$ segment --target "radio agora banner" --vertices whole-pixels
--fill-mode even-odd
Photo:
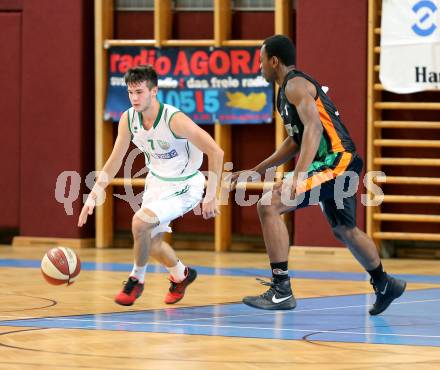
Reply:
[[[122,113],[130,107],[127,91],[123,76],[129,68],[138,65],[150,64],[154,66],[158,74],[159,91],[158,96],[159,101],[175,106],[192,118],[198,124],[212,124],[218,122],[222,124],[259,124],[272,122],[273,114],[273,86],[265,81],[260,73],[260,49],[256,47],[224,47],[220,48],[208,47],[162,48],[129,46],[131,47],[112,47],[109,51],[109,73],[108,88],[105,112],[106,118],[118,121]]]

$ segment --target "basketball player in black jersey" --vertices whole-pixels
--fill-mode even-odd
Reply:
[[[376,301],[369,311],[370,315],[377,315],[384,311],[393,300],[401,296],[405,289],[407,282],[390,277],[384,271],[374,242],[356,226],[356,196],[346,197],[342,194],[349,185],[348,175],[358,178],[363,166],[362,160],[356,153],[355,146],[340,118],[337,109],[319,84],[312,78],[295,68],[295,47],[291,39],[282,35],[275,35],[265,40],[261,49],[261,69],[263,77],[269,82],[276,81],[280,87],[277,102],[277,108],[284,121],[288,136],[279,148],[269,157],[251,170],[263,175],[267,169],[281,165],[298,155],[296,167],[291,177],[275,184],[272,193],[266,193],[258,203],[258,210],[273,277],[271,283],[263,283],[271,287],[259,296],[244,297],[243,302],[250,306],[266,310],[293,309],[297,305],[291,289],[288,271],[289,242],[287,229],[281,217],[282,214],[317,203],[317,193],[321,207],[333,231],[335,237],[343,242],[369,274],[376,296]],[[285,188],[295,203],[285,202]],[[235,184],[240,173],[233,173],[233,184]]]

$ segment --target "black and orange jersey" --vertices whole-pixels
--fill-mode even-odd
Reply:
[[[277,108],[284,122],[285,127],[289,136],[300,146],[301,146],[304,129],[304,125],[299,116],[296,107],[289,102],[285,94],[285,87],[288,81],[296,77],[303,77],[312,83],[315,87],[317,92],[315,97],[315,101],[323,128],[323,132],[318,151],[313,161],[325,161],[325,158],[336,153],[347,152],[354,153],[356,149],[354,144],[346,128],[339,117],[339,113],[334,104],[323,90],[320,84],[311,77],[304,73],[298,70],[293,70],[288,72],[282,85],[278,92],[277,103]]]

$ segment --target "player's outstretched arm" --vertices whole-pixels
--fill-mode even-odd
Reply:
[[[242,172],[255,172],[263,176],[269,168],[277,167],[289,161],[296,155],[299,150],[299,146],[289,137],[287,137],[277,150],[273,154],[251,169],[247,170],[234,172],[232,176],[231,186],[233,190],[236,187],[238,178]]]
[[[125,112],[120,119],[118,129],[118,134],[111,154],[100,173],[81,211],[78,221],[78,226],[81,227],[86,223],[88,215],[92,214],[98,197],[102,196],[105,189],[112,180],[121,166],[124,157],[130,144],[131,136],[128,126],[128,122],[127,113]]]
[[[296,155],[299,150],[299,146],[293,141],[291,137],[287,137],[280,146],[274,153],[252,169],[262,175],[266,172],[266,170],[273,167],[277,167],[289,161]]]
[[[174,115],[170,123],[170,126],[173,132],[180,137],[188,139],[190,142],[207,155],[208,159],[208,179],[205,197],[202,203],[202,214],[205,219],[213,217],[220,213],[217,203],[217,192],[220,184],[224,153],[222,149],[218,146],[211,136],[204,130],[183,113],[180,112]]]

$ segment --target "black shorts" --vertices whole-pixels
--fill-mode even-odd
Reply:
[[[328,221],[332,228],[343,225],[353,229],[356,225],[356,194],[363,165],[362,159],[355,153],[342,152],[344,153],[335,153],[330,160],[322,162],[314,162],[311,167],[314,169],[307,173],[306,177],[297,188],[297,197],[298,204],[295,209],[305,208],[310,205],[314,205],[319,204]]]

